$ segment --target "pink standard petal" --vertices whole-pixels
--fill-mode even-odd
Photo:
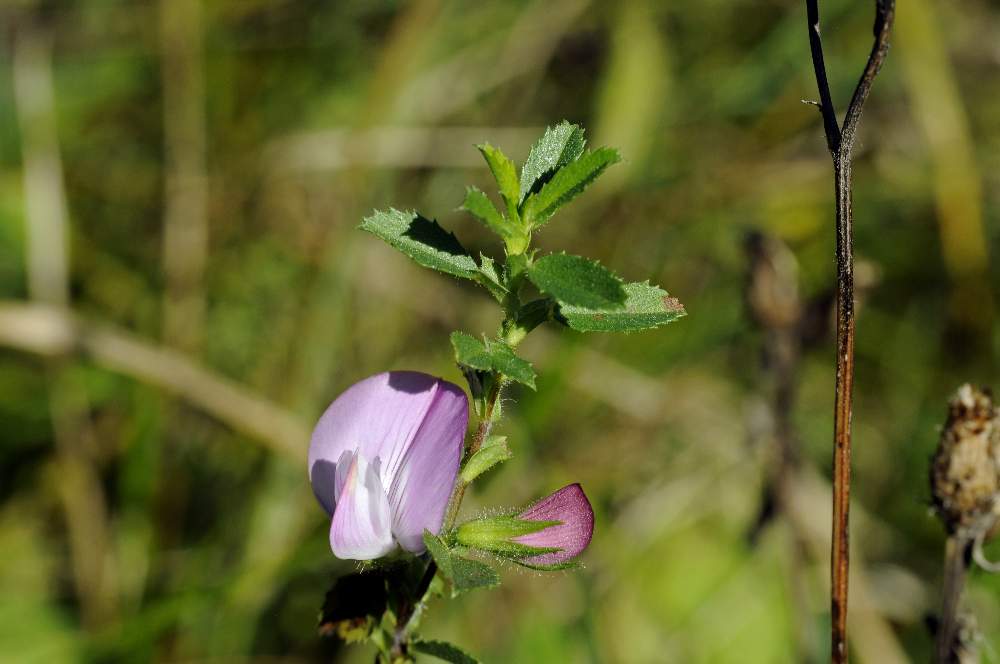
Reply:
[[[341,473],[342,488],[331,524],[330,535],[331,548],[336,556],[342,559],[369,560],[381,557],[396,548],[391,529],[391,515],[388,500],[378,475],[378,464],[370,464],[360,455],[350,455],[349,468],[346,473]]]
[[[414,372],[386,372],[369,377],[351,386],[328,407],[315,427],[309,448],[308,463],[310,478],[315,495],[328,514],[334,514],[338,492],[336,488],[337,466],[344,452],[359,452],[368,460],[380,459],[382,484],[389,487],[405,453],[422,424],[437,392],[438,379],[430,375]]]
[[[458,386],[444,381],[438,381],[434,395],[423,422],[414,437],[388,487],[388,494],[393,516],[393,533],[402,547],[410,552],[419,553],[424,550],[423,533],[425,529],[437,534],[441,528],[444,515],[457,478],[468,420],[469,409],[466,395]]]
[[[559,551],[526,558],[524,562],[535,565],[555,565],[567,562],[579,555],[589,544],[593,535],[594,517],[592,506],[579,484],[571,484],[544,498],[525,509],[518,517],[523,520],[542,521],[561,521],[561,524],[549,527],[541,531],[515,538],[511,541],[527,545],[544,548],[559,548]]]

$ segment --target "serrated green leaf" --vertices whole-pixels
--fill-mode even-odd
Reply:
[[[489,340],[481,341],[470,335],[457,331],[452,333],[451,338],[456,360],[459,364],[482,371],[492,371],[500,373],[510,379],[535,389],[536,374],[530,363],[517,356],[505,342]]]
[[[686,315],[683,305],[665,291],[646,282],[625,284],[626,299],[623,308],[612,311],[602,310],[566,304],[560,305],[560,314],[570,328],[584,332],[630,332],[655,328],[677,320]]]
[[[474,278],[479,269],[475,261],[462,246],[453,234],[442,229],[435,221],[427,219],[412,211],[401,211],[391,208],[387,211],[376,211],[361,223],[360,228],[377,236],[412,259],[420,265],[462,278]]]
[[[460,556],[454,555],[452,563],[452,597],[456,596],[475,589],[497,587],[500,583],[500,577],[494,569],[481,562]]]
[[[520,190],[515,165],[503,152],[487,143],[477,146],[487,163],[497,183],[499,191],[507,206],[509,219],[515,223],[519,220],[518,205],[520,198]]]
[[[602,311],[620,309],[625,301],[626,297],[622,282],[618,277],[595,261],[581,257],[565,254],[551,254],[535,261],[528,271],[528,278],[543,292],[551,296],[562,305],[569,305]]]
[[[483,341],[463,332],[456,331],[451,334],[450,338],[455,354],[456,361],[460,364],[483,371],[493,371],[493,361]]]
[[[493,261],[494,260],[480,253],[480,265],[476,280],[489,291],[497,300],[502,302],[508,291],[504,285]]]
[[[609,148],[601,148],[593,152],[587,152],[576,160],[559,169],[539,191],[528,196],[524,202],[521,211],[521,216],[525,225],[531,230],[541,226],[559,209],[581,193],[609,166],[621,160],[620,155],[616,150]]]
[[[537,375],[530,363],[516,355],[511,347],[502,341],[486,340],[487,351],[490,355],[494,369],[510,379],[527,386],[534,390],[536,387],[535,382]]]
[[[429,531],[425,530],[423,536],[424,543],[444,577],[450,581],[452,588],[452,598],[475,588],[486,588],[498,586],[501,580],[495,570],[483,563],[460,556],[451,551],[442,539]]]
[[[582,153],[586,144],[583,128],[564,120],[554,127],[548,127],[542,137],[534,144],[522,169],[520,180],[520,194],[521,202],[531,193],[541,188],[551,177],[555,170],[577,159]]]
[[[447,579],[451,580],[453,575],[452,558],[450,551],[442,539],[438,536],[425,529],[423,536],[423,540],[428,551],[431,555],[441,572]]]
[[[474,187],[469,187],[466,192],[466,196],[462,209],[468,212],[481,221],[485,226],[504,238],[509,237],[513,230],[510,224],[495,207],[485,193]]]
[[[466,484],[470,483],[482,474],[498,464],[510,459],[513,455],[504,436],[491,436],[478,451],[465,462],[460,474],[462,479]]]
[[[481,664],[479,660],[455,645],[446,642],[433,640],[417,640],[412,643],[412,648],[417,652],[435,657],[441,660],[455,664]]]

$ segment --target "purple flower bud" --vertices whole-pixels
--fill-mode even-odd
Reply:
[[[592,507],[578,482],[563,488],[531,505],[518,515],[519,519],[533,521],[559,521],[559,525],[554,525],[537,532],[515,538],[511,541],[526,545],[541,548],[557,548],[561,550],[526,558],[520,561],[527,564],[544,566],[564,564],[579,555],[589,544],[592,538],[594,522],[594,516]]]
[[[334,554],[341,559],[371,560],[385,555],[399,546],[415,554],[424,551],[423,530],[439,533],[457,475],[468,421],[468,401],[461,387],[419,372],[388,372],[366,378],[349,388],[332,403],[320,419],[312,435],[308,459],[310,479],[317,499],[331,517],[330,542]]]

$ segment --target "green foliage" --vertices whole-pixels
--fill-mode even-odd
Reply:
[[[507,207],[509,218],[512,222],[517,223],[519,219],[518,208],[520,197],[520,191],[515,164],[497,148],[485,143],[477,147],[485,159],[498,186],[501,196],[504,200]]]
[[[687,314],[682,304],[665,291],[646,282],[625,284],[624,289],[626,296],[624,307],[613,310],[598,309],[564,304],[560,305],[559,314],[568,326],[575,330],[586,332],[630,332],[655,328],[677,320]]]
[[[522,169],[520,181],[520,205],[529,194],[533,193],[548,181],[556,170],[577,159],[583,151],[586,143],[583,128],[564,120],[554,127],[548,127],[542,137],[534,144]]]
[[[538,260],[529,268],[528,277],[541,291],[551,296],[560,303],[600,310],[611,310],[621,308],[626,298],[621,279],[595,261],[563,253],[546,256]]]
[[[568,203],[581,193],[609,166],[622,160],[617,151],[609,148],[601,148],[593,152],[587,152],[578,159],[560,168],[538,193],[531,194],[524,202],[521,213],[525,225],[530,229],[535,229],[545,224],[557,210]]]
[[[443,539],[425,530],[424,535],[424,541],[440,572],[451,584],[451,596],[456,597],[465,592],[476,589],[494,587],[500,584],[500,578],[494,569],[479,561],[470,559],[449,548]]]
[[[517,356],[507,342],[485,339],[481,341],[463,332],[452,332],[451,342],[455,352],[456,361],[461,365],[482,371],[495,372],[535,390],[536,374],[530,363]]]
[[[492,258],[480,254],[480,267],[479,280],[497,299],[502,300],[507,291],[502,279],[496,268],[495,263]]]
[[[618,152],[608,147],[585,153],[584,131],[579,126],[564,121],[548,129],[533,146],[518,178],[516,166],[502,151],[488,144],[477,145],[495,179],[507,213],[501,213],[483,191],[469,186],[462,207],[504,240],[508,259],[502,272],[491,257],[481,255],[478,265],[453,234],[416,212],[378,211],[362,221],[361,228],[376,235],[423,266],[480,283],[504,308],[506,319],[499,340],[480,340],[458,333],[451,336],[458,363],[480,374],[466,372],[477,395],[478,412],[483,412],[485,393],[478,389],[491,381],[482,372],[495,372],[534,389],[536,375],[530,364],[514,354],[512,347],[537,325],[554,318],[578,331],[630,332],[658,327],[684,316],[683,306],[664,291],[647,283],[623,284],[621,279],[595,261],[562,253],[548,255],[536,260],[528,251],[532,231],[548,221],[557,210],[577,196],[610,165],[621,160]],[[520,306],[519,293],[525,277],[558,304],[558,313],[553,302],[543,299]]]
[[[496,465],[510,459],[513,455],[508,444],[506,436],[490,436],[476,453],[466,460],[460,474],[462,481],[468,484]]]
[[[436,221],[430,220],[412,211],[406,212],[391,208],[387,211],[377,211],[362,221],[360,228],[377,236],[412,259],[420,265],[458,277],[473,279],[480,270],[474,260],[462,246],[454,235],[441,228]]]
[[[412,646],[413,650],[420,653],[433,656],[441,660],[455,664],[479,664],[479,660],[460,648],[450,643],[434,640],[416,640]]]
[[[462,208],[477,218],[488,228],[504,239],[512,236],[515,229],[511,224],[495,207],[485,193],[474,187],[468,187]]]

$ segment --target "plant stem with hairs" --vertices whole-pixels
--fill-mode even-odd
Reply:
[[[480,420],[465,451],[465,457],[470,458],[479,451],[490,435],[500,416],[499,406],[503,389],[507,380],[501,373],[493,371],[487,377],[490,386],[484,400]],[[437,572],[437,565],[432,557],[414,595],[421,599],[410,607],[410,613],[402,617],[396,631],[393,647],[393,655],[401,657],[407,653],[409,637],[419,621],[422,606],[426,604],[430,587]],[[513,289],[502,303],[506,315],[500,329],[510,346],[514,347],[535,327],[549,318],[550,312],[549,308],[527,321],[522,316],[520,324],[516,313],[520,307],[519,289]],[[459,477],[452,494],[444,521],[446,530],[452,528],[455,524],[468,484],[465,480]],[[478,383],[476,376],[470,373],[469,378],[470,387]]]
[[[838,123],[826,74],[820,34],[818,0],[806,0],[810,48],[820,99],[818,104],[822,115],[827,144],[833,163],[836,201],[837,273],[836,326],[837,342],[834,430],[833,534],[831,564],[831,662],[847,662],[847,618],[849,551],[849,531],[848,526],[850,491],[851,428],[855,322],[854,313],[852,181],[852,152],[863,107],[887,54],[895,6],[894,0],[876,0],[876,11],[873,47],[846,112],[843,124]]]

